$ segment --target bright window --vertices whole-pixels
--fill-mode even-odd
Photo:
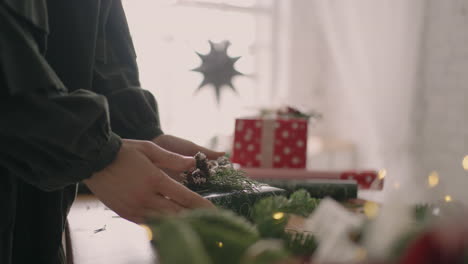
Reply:
[[[270,97],[272,81],[272,69],[271,65],[272,51],[272,0],[220,0],[186,1],[123,0],[124,5],[137,52],[142,87],[153,92],[158,101],[163,130],[167,133],[189,139],[206,146],[213,136],[231,134],[234,129],[234,117],[253,114],[252,107],[268,103]],[[246,75],[234,77],[233,82],[238,94],[226,87],[222,90],[220,106],[216,104],[214,88],[206,87],[194,94],[203,78],[201,73],[190,71],[200,65],[201,61],[195,52],[205,53],[209,51],[208,39],[216,42],[228,40],[232,43],[228,51],[231,56],[243,56],[236,64],[236,69]]]

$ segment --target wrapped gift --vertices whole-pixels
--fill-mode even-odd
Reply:
[[[337,180],[355,180],[360,189],[382,190],[383,188],[385,173],[371,170],[359,171],[314,171],[299,169],[283,169],[261,168],[242,168],[248,177],[260,181],[271,179],[300,180],[326,179]]]
[[[219,207],[233,211],[242,216],[250,217],[251,210],[253,205],[259,200],[266,197],[271,196],[286,194],[286,191],[278,188],[265,185],[260,185],[254,190],[235,191],[227,192],[199,192],[200,195],[209,200],[215,205]]]
[[[345,171],[340,173],[340,179],[351,179],[356,181],[361,189],[370,189],[381,190],[383,189],[384,179],[384,175],[375,171],[369,171]]]
[[[357,198],[357,194],[358,188],[355,180],[344,180],[322,179],[308,179],[298,180],[276,179],[261,179],[258,181],[286,190],[288,195],[300,189],[306,190],[312,197],[317,198],[321,198],[330,197],[338,201]]]
[[[306,164],[307,134],[308,122],[306,118],[278,118],[274,119],[236,119],[233,149],[232,161],[239,164],[243,167],[282,168],[305,168]]]

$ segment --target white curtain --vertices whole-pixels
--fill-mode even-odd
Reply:
[[[411,152],[413,97],[419,85],[419,76],[420,54],[424,6],[423,1],[389,0],[374,1],[370,0],[349,1],[335,0],[297,0],[282,2],[283,6],[281,36],[283,40],[281,62],[284,66],[278,98],[294,105],[310,106],[323,111],[325,118],[313,132],[320,136],[334,137],[348,140],[354,142],[358,149],[358,159],[357,166],[361,169],[386,169],[388,173],[387,187],[393,185],[398,188],[402,181],[411,174],[412,157]]]
[[[279,61],[282,66],[278,100],[285,100],[292,104],[316,107],[324,113],[325,119],[313,132],[320,136],[330,136],[350,140],[356,144],[358,152],[357,167],[362,168],[387,169],[386,188],[387,193],[398,193],[400,198],[416,199],[427,198],[442,200],[449,196],[455,200],[467,201],[468,168],[463,168],[462,161],[466,156],[465,167],[468,166],[468,123],[466,119],[468,108],[468,1],[408,0],[358,0],[354,1],[334,0],[295,0],[280,2],[283,6],[280,18],[282,23],[278,29],[281,54]],[[428,187],[428,178],[431,174],[438,177],[438,184],[433,188]]]

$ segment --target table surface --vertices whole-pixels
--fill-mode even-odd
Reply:
[[[98,264],[102,263],[123,264],[158,264],[156,252],[150,242],[148,231],[143,227],[121,218],[103,204],[92,195],[79,195],[73,205],[68,218],[69,222],[71,241],[74,259],[74,264]],[[377,191],[359,191],[359,197],[368,200],[372,200],[376,201],[381,200],[382,193]]]
[[[149,236],[148,231],[144,228],[119,217],[93,196],[85,196],[79,195],[73,205],[68,218],[70,230],[70,234],[74,260],[74,264],[153,264],[157,263],[156,253],[149,240]]]

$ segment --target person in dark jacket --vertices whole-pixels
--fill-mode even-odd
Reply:
[[[125,219],[139,223],[151,214],[173,213],[185,208],[212,207],[209,202],[169,177],[163,170],[181,171],[194,166],[195,162],[191,156],[198,151],[206,152],[212,158],[222,155],[185,140],[164,134],[160,127],[157,104],[152,94],[140,87],[135,53],[123,9],[120,0],[0,0],[0,263],[65,263],[61,240],[68,211],[75,197],[76,183],[84,182],[101,201]]]

